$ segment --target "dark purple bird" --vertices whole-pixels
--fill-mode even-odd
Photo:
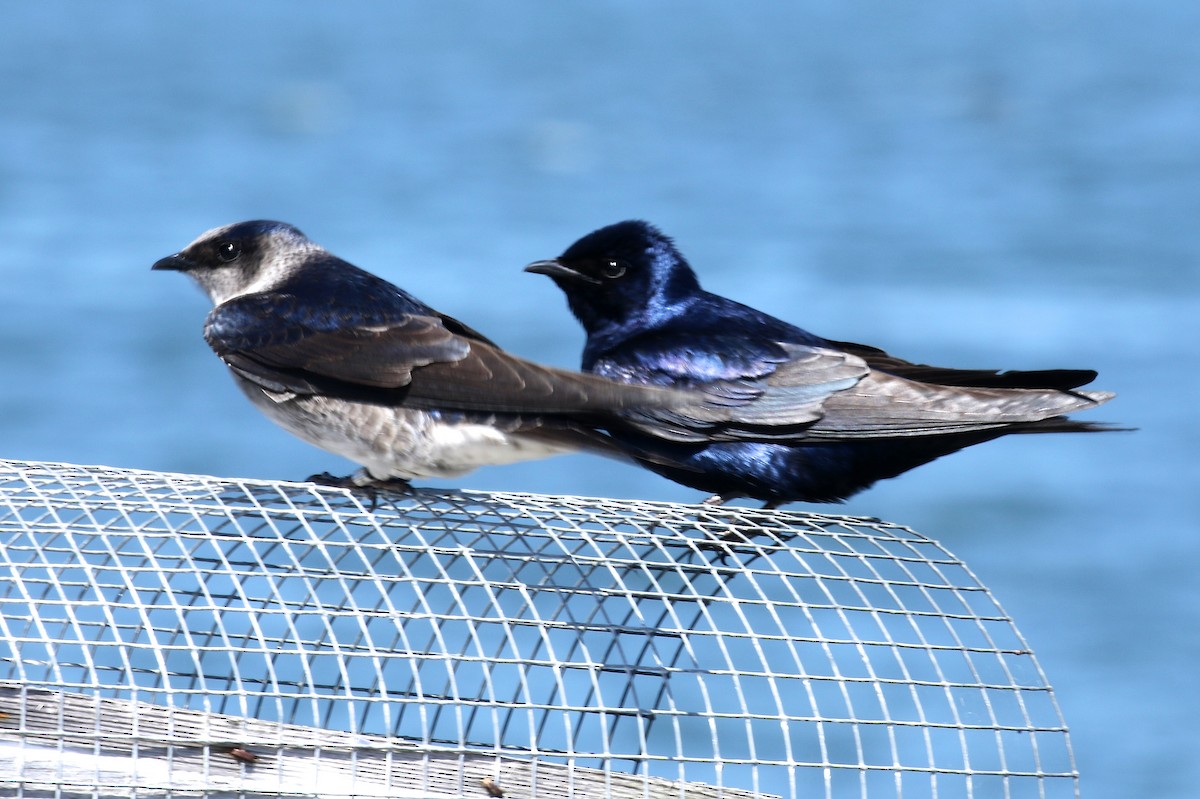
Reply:
[[[1112,393],[1078,390],[1097,376],[1092,370],[997,371],[953,369],[910,363],[873,347],[828,340],[744,305],[702,290],[692,269],[668,237],[644,221],[626,221],[599,229],[574,243],[558,258],[531,263],[525,270],[549,275],[566,295],[570,309],[588,334],[582,360],[583,370],[624,382],[699,390],[726,413],[695,418],[682,411],[645,416],[628,412],[633,428],[612,430],[614,440],[642,465],[674,481],[713,494],[712,504],[742,496],[762,500],[768,508],[795,501],[839,502],[875,483],[963,448],[1009,434],[1102,431],[1111,427],[1064,417],[1109,401]]]

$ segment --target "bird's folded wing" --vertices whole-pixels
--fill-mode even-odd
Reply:
[[[299,393],[325,392],[333,380],[373,389],[395,389],[409,385],[413,370],[428,364],[462,359],[470,352],[470,341],[449,331],[437,316],[402,313],[351,316],[327,309],[308,309],[286,295],[256,294],[229,301],[215,308],[206,321],[205,338],[217,354],[244,377],[275,390],[284,389]]]
[[[1093,407],[1112,399],[1113,393],[1091,391],[1063,391],[1055,389],[998,389],[932,385],[875,371],[851,389],[833,395],[825,405],[825,416],[803,433],[806,440],[837,440],[857,438],[902,437],[970,432],[1043,421]]]
[[[393,313],[320,314],[304,309],[284,296],[260,294],[229,301],[214,310],[206,323],[205,338],[220,357],[239,374],[269,390],[304,394],[319,393],[428,409],[540,414],[622,410],[640,406],[671,407],[684,403],[680,392],[655,387],[626,385],[595,376],[540,366],[507,354],[479,334],[451,318],[435,314]]]
[[[670,408],[687,404],[691,401],[684,392],[653,386],[623,384],[598,376],[543,366],[511,355],[491,345],[473,341],[468,356],[457,360],[428,364],[415,371],[404,402],[413,407],[452,408],[518,413],[559,414],[613,413],[637,408]]]
[[[631,348],[629,357],[607,359],[597,365],[597,372],[620,380],[682,387],[697,393],[702,401],[667,410],[645,410],[625,415],[634,426],[643,431],[673,441],[765,441],[795,438],[824,415],[824,405],[832,395],[855,386],[870,370],[859,357],[832,349],[776,342],[758,343],[733,335],[708,334],[702,342],[689,342],[684,338],[660,338],[651,345]]]
[[[682,384],[703,392],[708,404],[697,414],[692,407],[627,414],[636,428],[668,440],[698,442],[731,441],[792,442],[937,435],[977,431],[1056,418],[1106,402],[1112,394],[1053,388],[978,388],[955,385],[940,385],[899,377],[873,368],[858,354],[830,347],[774,342],[770,346],[731,337],[708,336],[700,356],[672,341],[658,347],[635,347],[634,355],[602,365],[605,373],[629,380]],[[1088,372],[1058,373],[1063,385],[1072,385]]]

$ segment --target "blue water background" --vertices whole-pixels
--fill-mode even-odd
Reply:
[[[878,486],[838,510],[904,522],[948,545],[993,589],[1037,651],[1072,729],[1085,797],[1195,798],[1200,784],[1200,524],[1198,332],[1200,320],[1200,4],[1018,0],[1002,4],[855,2],[311,3],[9,3],[0,14],[0,261],[4,301],[0,322],[0,456],[268,478],[295,478],[351,465],[287,437],[246,404],[199,335],[208,301],[179,275],[149,273],[149,265],[214,225],[260,216],[290,221],[343,257],[385,276],[528,358],[575,366],[583,338],[550,281],[520,271],[596,227],[631,216],[651,219],[674,236],[708,287],[832,337],[874,343],[913,360],[969,367],[1095,367],[1119,399],[1089,417],[1139,426],[1137,434],[1009,439],[973,449]],[[700,495],[629,467],[580,456],[475,473],[463,487],[693,501]]]

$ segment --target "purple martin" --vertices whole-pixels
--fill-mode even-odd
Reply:
[[[582,370],[628,383],[700,390],[731,410],[725,421],[691,419],[684,413],[662,415],[635,429],[614,432],[613,438],[640,464],[676,482],[713,494],[710,504],[747,496],[773,507],[790,502],[840,502],[875,483],[968,446],[1013,433],[1088,432],[1112,428],[1065,418],[1065,414],[1094,407],[1112,398],[1112,393],[1078,390],[1097,376],[1090,370],[1000,371],[951,369],[911,363],[872,347],[825,339],[744,305],[705,291],[672,240],[644,221],[626,221],[599,229],[573,243],[559,258],[531,263],[525,270],[548,275],[565,293],[570,310],[587,332]]]
[[[179,252],[157,261],[152,269],[180,271],[192,277],[215,303],[204,324],[204,339],[230,369],[238,386],[267,417],[301,439],[365,467],[340,484],[380,486],[422,477],[454,477],[482,465],[503,464],[578,450],[620,456],[602,430],[623,409],[671,408],[681,402],[682,392],[623,384],[594,376],[545,367],[514,357],[468,326],[433,309],[392,284],[333,255],[288,224],[270,221],[248,221],[209,230]]]

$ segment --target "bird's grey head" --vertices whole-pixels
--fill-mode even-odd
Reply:
[[[202,234],[184,249],[155,263],[152,269],[180,271],[192,277],[216,305],[237,297],[272,289],[288,278],[312,255],[325,252],[292,225],[275,221],[257,220],[236,223],[212,229]]]

